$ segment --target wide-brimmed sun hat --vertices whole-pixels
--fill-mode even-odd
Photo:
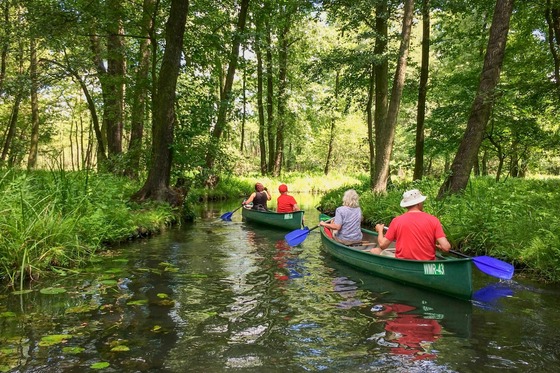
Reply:
[[[288,190],[288,188],[286,184],[281,184],[278,188],[279,192],[282,193],[287,192]]]
[[[407,191],[403,194],[403,199],[401,200],[400,205],[402,207],[408,207],[413,206],[422,202],[426,200],[426,196],[422,195],[420,191],[416,189],[411,190]]]

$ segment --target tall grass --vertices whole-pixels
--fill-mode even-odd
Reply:
[[[118,241],[137,235],[139,226],[148,231],[157,230],[174,219],[175,215],[169,206],[165,205],[144,206],[140,207],[128,201],[130,195],[141,187],[126,179],[122,179],[106,175],[89,175],[85,172],[45,171],[27,172],[11,170],[4,172],[0,178],[0,278],[7,279],[9,283],[23,285],[23,280],[36,278],[49,268],[56,267],[77,267],[87,262],[96,251],[103,247],[105,243]]]

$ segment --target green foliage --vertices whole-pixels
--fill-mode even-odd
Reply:
[[[3,174],[0,180],[0,259],[0,278],[7,276],[12,284],[18,279],[22,281],[28,277],[34,277],[44,270],[51,267],[70,267],[82,265],[105,243],[118,241],[138,235],[139,230],[144,232],[158,230],[175,219],[175,214],[168,205],[137,205],[128,202],[129,196],[140,187],[128,180],[106,175],[91,175],[81,172],[72,173],[61,171],[27,173],[15,171],[8,171]]]

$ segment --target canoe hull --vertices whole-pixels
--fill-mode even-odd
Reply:
[[[260,211],[247,208],[242,208],[242,216],[245,221],[256,224],[269,226],[286,230],[294,230],[302,228],[304,211],[299,211],[288,213],[279,213],[271,211]]]
[[[323,226],[321,229],[321,236],[324,250],[337,259],[352,266],[376,275],[406,284],[462,299],[470,299],[472,295],[472,269],[471,260],[466,258],[446,258],[433,261],[422,261],[401,259],[380,255],[376,255],[354,248],[343,245],[326,236]],[[363,230],[365,239],[371,242],[376,241],[376,235],[373,231]]]

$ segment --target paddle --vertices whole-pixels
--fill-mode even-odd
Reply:
[[[285,239],[289,246],[296,246],[303,242],[307,237],[312,230],[316,229],[321,225],[318,225],[310,229],[307,226],[302,229],[295,230],[285,235]]]
[[[458,252],[454,250],[449,250],[449,252],[458,256],[469,258],[472,260],[479,270],[491,276],[496,277],[502,279],[508,280],[512,278],[514,273],[514,267],[510,264],[495,258],[487,256],[483,256],[471,257],[465,254]],[[389,229],[385,226],[385,230]]]
[[[220,218],[225,221],[230,221],[233,214],[233,213],[240,209],[240,208],[244,206],[242,205],[233,210],[234,211],[224,213]]]
[[[467,258],[471,258],[477,268],[488,275],[502,279],[508,280],[512,278],[514,273],[514,269],[513,265],[492,257],[487,256],[483,256],[471,257],[465,254],[452,250],[450,250],[450,253],[463,257]]]

